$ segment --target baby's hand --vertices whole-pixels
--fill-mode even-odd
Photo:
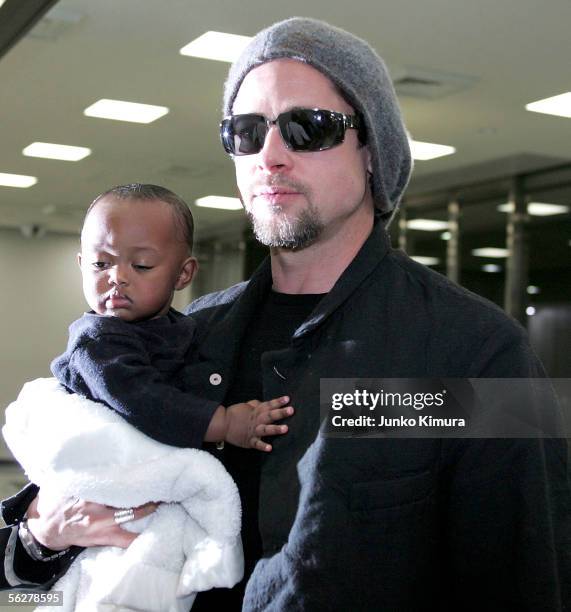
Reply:
[[[225,441],[244,448],[253,448],[268,452],[272,450],[272,446],[261,439],[261,437],[285,434],[288,430],[287,425],[276,425],[275,422],[292,415],[294,411],[292,406],[283,406],[289,402],[289,396],[285,396],[264,402],[255,400],[230,406],[226,410],[227,425]]]

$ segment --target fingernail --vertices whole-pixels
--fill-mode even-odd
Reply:
[[[282,403],[288,403],[289,401],[289,397],[287,396],[283,396],[281,399]]]

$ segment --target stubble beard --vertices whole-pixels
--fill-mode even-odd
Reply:
[[[254,234],[257,240],[264,245],[273,248],[280,248],[288,250],[299,250],[307,247],[315,242],[320,236],[324,228],[323,223],[317,210],[311,203],[294,217],[289,217],[280,206],[274,207],[271,214],[264,217],[256,216],[251,210],[247,210],[247,215],[252,225]]]

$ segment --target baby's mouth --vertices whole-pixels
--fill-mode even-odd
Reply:
[[[116,291],[114,291],[107,297],[105,301],[106,307],[114,309],[115,308],[124,308],[129,306],[132,304],[132,300],[126,295]]]

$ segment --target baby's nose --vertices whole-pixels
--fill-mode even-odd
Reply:
[[[115,265],[110,268],[109,273],[109,280],[110,284],[117,285],[124,285],[128,283],[128,275],[126,271],[124,266]]]

